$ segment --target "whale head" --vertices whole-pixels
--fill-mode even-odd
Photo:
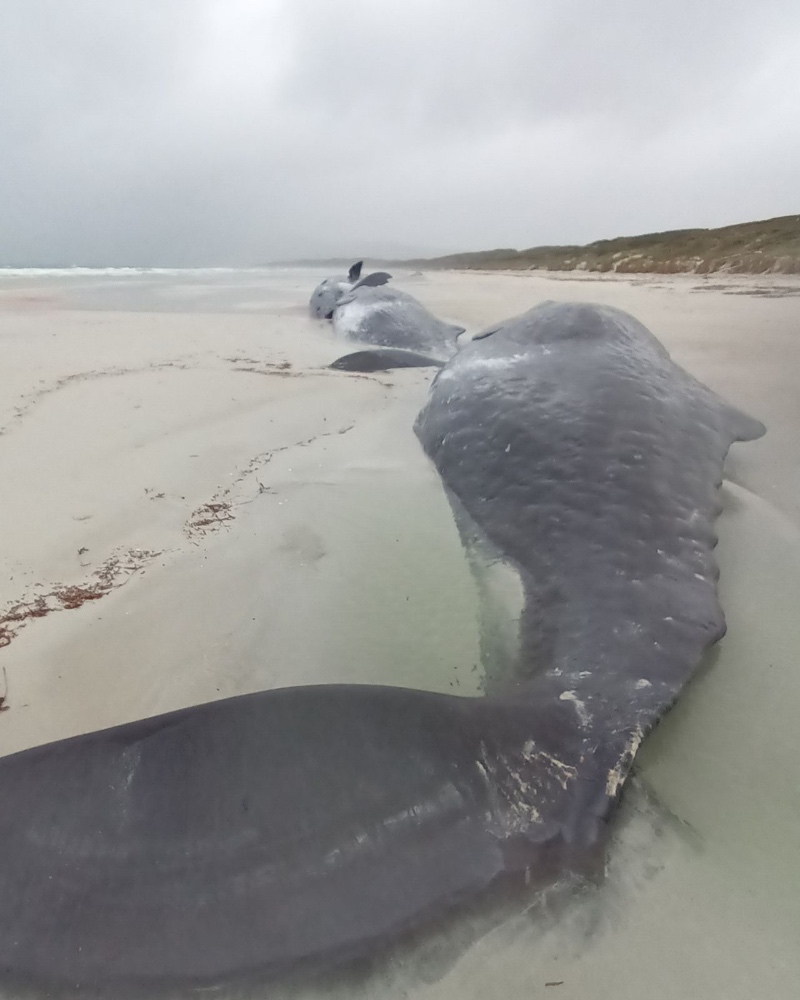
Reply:
[[[312,318],[330,320],[337,306],[346,294],[360,286],[373,287],[386,283],[392,276],[385,272],[374,272],[361,278],[361,272],[363,265],[363,261],[359,261],[351,266],[346,277],[332,277],[324,279],[315,289],[311,296],[309,303],[309,310]]]

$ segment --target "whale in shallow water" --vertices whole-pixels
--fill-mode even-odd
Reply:
[[[658,341],[631,316],[605,307],[546,304],[487,332],[452,358],[437,375],[415,430],[451,496],[466,541],[478,532],[520,572],[525,598],[516,670],[486,698],[470,699],[392,688],[344,686],[290,688],[221,701],[28,750],[0,760],[0,986],[57,995],[71,990],[144,993],[281,977],[300,968],[343,962],[373,952],[389,940],[506,880],[549,882],[567,871],[601,865],[609,818],[640,739],[676,699],[706,648],[724,632],[712,550],[723,461],[732,441],[760,437],[764,426],[731,407],[673,363]]]
[[[574,834],[592,839],[594,818],[606,816],[639,741],[673,702],[699,662],[703,650],[724,635],[724,617],[717,598],[714,522],[721,508],[718,494],[725,455],[733,441],[756,439],[765,433],[764,425],[731,406],[675,364],[658,340],[632,316],[611,307],[549,302],[478,335],[438,373],[414,430],[445,484],[465,543],[499,555],[519,572],[524,600],[519,625],[519,649],[510,684],[539,705],[569,704],[574,712],[571,752],[560,760],[571,772],[576,805]]]
[[[294,687],[216,702],[19,753],[0,761],[0,787],[5,805],[0,821],[0,987],[55,992],[69,988],[150,995],[166,987],[201,988],[248,979],[271,980],[295,971],[362,956],[510,872],[520,872],[539,852],[528,832],[536,801],[519,797],[519,780],[560,790],[561,770],[530,744],[537,708],[383,687]],[[569,723],[569,706],[561,705],[562,725]]]

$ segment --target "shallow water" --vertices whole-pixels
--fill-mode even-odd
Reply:
[[[365,378],[324,370],[345,347],[305,315],[306,298],[323,272],[283,269],[254,271],[0,274],[0,361],[7,376],[0,391],[0,508],[11,531],[0,559],[2,605],[58,583],[82,580],[119,547],[159,552],[126,582],[99,601],[29,622],[0,654],[8,679],[9,711],[0,715],[0,753],[242,691],[323,681],[385,683],[472,695],[481,692],[479,601],[447,500],[410,427],[432,374],[415,370]],[[800,405],[796,389],[800,344],[796,299],[749,295],[747,280],[697,292],[697,279],[601,280],[446,273],[398,280],[439,315],[477,329],[547,298],[578,298],[617,304],[645,321],[686,368],[770,425],[765,440],[733,448],[719,529],[720,590],[730,629],[675,708],[640,750],[601,887],[570,887],[472,911],[352,977],[333,977],[255,996],[482,998],[795,997],[800,970],[800,784],[797,779],[800,629]],[[216,498],[230,503],[231,520],[192,531],[196,511]]]

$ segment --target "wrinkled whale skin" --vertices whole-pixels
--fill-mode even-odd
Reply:
[[[539,704],[565,701],[575,707],[576,740],[584,757],[615,741],[628,757],[645,733],[670,706],[698,664],[704,649],[723,636],[725,625],[716,590],[718,572],[713,556],[723,462],[732,442],[760,438],[765,426],[732,407],[674,363],[660,343],[641,323],[618,309],[579,303],[545,303],[474,338],[437,375],[414,429],[451,495],[458,499],[458,513],[519,571],[525,594],[516,687]],[[616,789],[625,769],[608,775],[608,789]]]

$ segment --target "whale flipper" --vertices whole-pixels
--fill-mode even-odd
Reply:
[[[386,348],[373,348],[366,350],[354,352],[336,359],[329,367],[336,370],[360,372],[386,371],[398,368],[425,367],[434,367],[441,368],[445,361],[409,350]]]
[[[353,286],[353,289],[368,287],[378,287],[386,284],[393,276],[387,272],[373,272],[359,279]]]

